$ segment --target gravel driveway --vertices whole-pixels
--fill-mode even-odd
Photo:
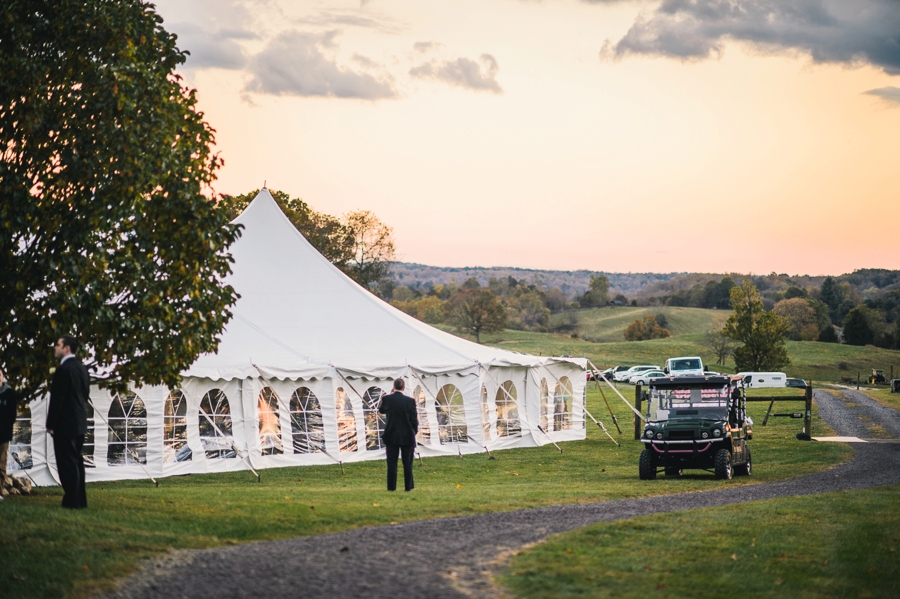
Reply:
[[[598,522],[607,522],[644,515],[731,504],[785,496],[806,495],[900,483],[900,444],[854,444],[857,454],[851,462],[824,472],[784,481],[695,493],[688,500],[685,494],[577,505],[556,506],[510,512],[412,522],[390,526],[372,527],[333,534],[196,551],[181,551],[145,564],[144,569],[122,583],[115,599],[244,598],[361,598],[372,599],[498,597],[503,591],[492,584],[489,573],[501,566],[512,552],[552,534],[568,531]],[[842,400],[820,390],[813,395],[822,416],[840,435],[867,438],[887,434],[900,439],[900,415],[861,394],[844,390]]]

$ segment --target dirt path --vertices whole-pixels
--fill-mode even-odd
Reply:
[[[496,597],[503,592],[492,584],[489,574],[502,566],[510,553],[549,535],[593,524],[652,514],[746,502],[771,498],[867,488],[900,482],[900,444],[854,444],[857,453],[853,461],[828,471],[791,480],[704,492],[580,505],[569,505],[456,518],[426,520],[391,526],[366,528],[334,534],[179,553],[148,563],[144,570],[123,582],[116,599],[242,598],[343,598],[362,597],[369,599]],[[859,393],[843,392],[843,400],[817,390],[814,398],[824,419],[842,436],[872,437],[874,422],[892,435],[900,438],[900,415]]]

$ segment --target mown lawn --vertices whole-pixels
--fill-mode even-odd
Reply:
[[[807,497],[784,498],[701,510],[641,517],[610,524],[600,524],[550,538],[547,542],[514,557],[500,581],[516,598],[525,599],[666,597],[717,598],[733,594],[748,598],[790,597],[809,598],[897,598],[900,573],[900,485]]]
[[[562,444],[565,453],[560,454],[552,446],[496,452],[494,461],[483,454],[459,457],[426,458],[423,466],[416,465],[416,489],[412,494],[385,492],[383,461],[347,465],[343,477],[337,466],[295,467],[262,471],[261,484],[248,472],[163,478],[159,488],[143,480],[88,485],[89,510],[73,512],[59,508],[60,488],[40,489],[36,496],[9,498],[0,505],[0,586],[4,598],[86,597],[111,588],[114,580],[134,571],[139,560],[177,548],[196,548],[315,534],[407,520],[501,511],[564,503],[589,502],[718,488],[782,479],[823,469],[847,459],[851,451],[843,445],[797,442],[793,436],[800,430],[800,420],[779,419],[757,429],[753,443],[754,477],[721,482],[704,473],[647,484],[637,479],[637,458],[642,446],[631,439],[630,410],[606,391],[625,434],[618,437],[596,389],[588,397],[589,410],[612,430],[622,447],[617,447],[591,423],[587,440]],[[765,406],[751,403],[751,415],[760,423]],[[828,432],[816,414],[813,427],[816,435]]]

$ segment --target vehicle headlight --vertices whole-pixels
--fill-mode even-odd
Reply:
[[[708,438],[709,437],[709,433],[705,431],[704,431],[701,433],[701,437],[704,439]]]
[[[720,429],[717,428],[713,430],[713,435],[716,437],[720,437],[722,433]]]
[[[663,435],[662,432],[657,432],[655,436],[656,436],[656,439],[662,439]]]
[[[649,439],[653,437],[654,433],[654,431],[649,429],[645,432],[645,437]]]

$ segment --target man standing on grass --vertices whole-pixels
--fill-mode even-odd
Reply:
[[[61,361],[53,376],[51,386],[46,429],[52,435],[59,477],[64,493],[62,504],[63,508],[78,509],[87,507],[85,484],[85,469],[82,450],[87,429],[87,407],[89,399],[89,377],[87,369],[75,355],[79,347],[79,341],[71,336],[65,335],[59,338],[55,347],[55,357]]]
[[[394,392],[383,397],[378,412],[385,414],[386,420],[384,429],[382,433],[382,440],[386,447],[387,465],[387,491],[396,491],[398,453],[402,458],[404,474],[405,491],[410,491],[414,488],[413,479],[413,462],[418,426],[417,407],[414,399],[402,393],[406,385],[402,378],[394,379],[393,386]]]

